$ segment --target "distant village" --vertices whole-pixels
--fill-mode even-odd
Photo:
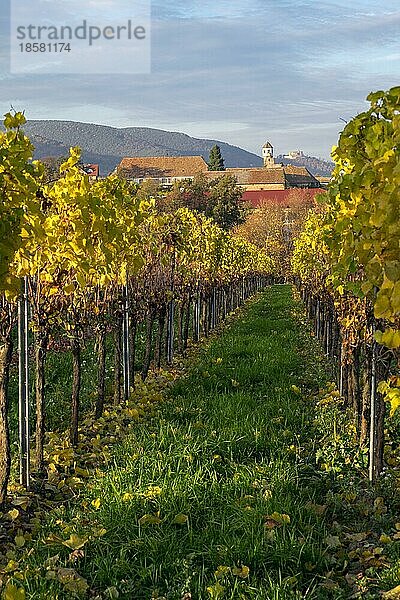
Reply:
[[[268,140],[262,147],[263,167],[229,168],[221,170],[210,170],[209,166],[202,156],[164,156],[142,157],[126,157],[122,159],[115,169],[115,173],[122,177],[139,184],[147,180],[152,180],[167,189],[172,187],[177,181],[192,180],[197,176],[201,175],[211,182],[225,174],[235,178],[239,187],[243,190],[242,199],[251,205],[255,207],[272,200],[284,203],[293,188],[298,190],[298,197],[304,196],[304,201],[309,201],[326,186],[329,181],[328,177],[315,176],[304,166],[285,165],[275,162],[273,146]],[[99,176],[99,165],[93,164],[86,164],[84,169],[91,180],[96,180]],[[287,153],[284,158],[297,159],[304,156],[302,151],[298,150]]]

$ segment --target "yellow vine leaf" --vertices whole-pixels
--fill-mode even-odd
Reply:
[[[15,520],[19,517],[19,510],[16,508],[14,508],[7,512],[7,516],[8,516],[10,520],[14,521]]]
[[[101,505],[101,501],[100,498],[95,498],[97,499],[92,500],[91,504],[94,508],[98,510],[99,509]]]
[[[400,387],[392,387],[391,381],[383,381],[378,384],[378,391],[384,396],[385,400],[389,402],[391,406],[390,412],[390,416],[393,417],[394,413],[399,409],[400,405]]]
[[[25,600],[26,596],[24,588],[19,588],[16,586],[10,583],[8,583],[5,589],[4,596],[4,600]]]
[[[63,545],[73,550],[76,550],[81,548],[88,542],[88,538],[81,537],[76,534],[71,534],[69,539],[62,542]]]
[[[219,582],[216,582],[213,586],[209,586],[206,588],[208,593],[210,596],[211,600],[218,600],[223,597],[225,589]]]

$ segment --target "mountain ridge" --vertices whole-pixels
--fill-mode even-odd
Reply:
[[[196,138],[184,133],[147,127],[124,127],[120,128],[104,125],[74,121],[52,120],[29,120],[24,126],[24,131],[30,138],[35,148],[34,158],[43,158],[51,156],[67,156],[70,146],[77,146],[81,148],[83,161],[89,163],[99,163],[102,176],[111,173],[123,157],[146,156],[162,156],[201,155],[207,162],[211,148],[216,144],[220,146],[226,167],[257,167],[262,166],[263,162],[261,157],[239,147],[219,140]],[[281,157],[277,157],[277,162],[285,162]],[[290,164],[299,164],[294,159]]]
[[[235,146],[216,140],[195,138],[181,132],[171,132],[154,128],[138,127],[116,128],[104,125],[99,125],[70,121],[48,120],[31,120],[25,124],[24,129],[35,147],[35,158],[42,158],[46,156],[65,155],[68,151],[70,146],[80,146],[82,150],[82,157],[85,162],[99,162],[101,174],[106,174],[114,169],[123,157],[130,156],[158,156],[201,155],[207,161],[212,146],[216,144],[220,145],[227,167],[234,166],[259,166],[263,163],[261,157]]]

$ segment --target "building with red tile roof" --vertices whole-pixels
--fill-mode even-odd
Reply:
[[[228,174],[235,177],[239,186],[248,191],[273,190],[283,190],[291,188],[317,188],[321,187],[320,182],[304,167],[299,167],[291,165],[279,165],[275,164],[270,168],[234,168],[226,169],[223,173]],[[208,179],[212,180],[222,176],[220,171],[210,171],[205,174]]]
[[[122,159],[116,170],[121,176],[139,183],[146,179],[158,180],[162,185],[172,185],[174,181],[186,179],[192,179],[198,174],[207,172],[208,168],[207,164],[201,156],[158,156],[154,157],[135,157]]]
[[[94,181],[98,179],[99,177],[99,164],[84,164],[82,167],[83,171],[89,176],[89,181]]]
[[[211,181],[220,177],[225,174],[233,176],[237,181],[238,185],[246,189],[285,189],[285,178],[283,169],[279,167],[267,168],[260,167],[258,168],[228,168],[224,171],[209,171],[205,173],[206,178]]]
[[[165,186],[170,186],[176,181],[187,179],[192,179],[199,174],[203,174],[210,182],[225,175],[232,175],[236,180],[238,185],[245,191],[284,190],[292,188],[320,188],[321,184],[306,168],[289,165],[276,164],[273,155],[273,148],[269,141],[263,147],[264,166],[253,168],[228,168],[224,171],[209,171],[207,164],[201,156],[173,156],[135,157],[122,159],[116,170],[117,173],[124,177],[139,183],[146,179],[153,179]]]

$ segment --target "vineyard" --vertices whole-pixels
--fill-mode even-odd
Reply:
[[[261,220],[249,214],[247,222],[229,231],[201,212],[176,201],[171,206],[161,190],[147,190],[115,175],[91,183],[80,167],[80,149],[73,147],[53,181],[46,176],[43,164],[32,160],[34,148],[24,133],[25,116],[7,113],[0,138],[0,503],[2,518],[0,564],[2,591],[7,600],[34,598],[216,599],[221,598],[398,598],[400,593],[400,520],[398,515],[400,402],[400,87],[369,95],[370,108],[347,124],[332,155],[336,166],[330,186],[310,210],[299,209],[297,222],[266,208]]]

